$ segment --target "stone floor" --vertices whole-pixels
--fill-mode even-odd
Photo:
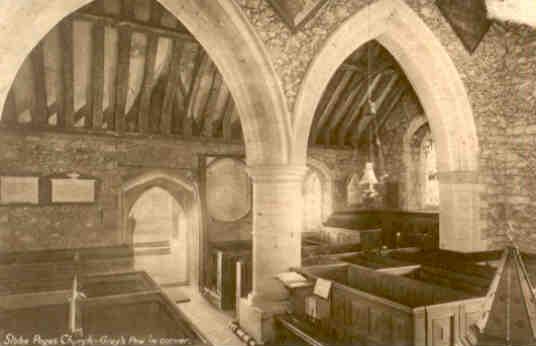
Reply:
[[[207,339],[208,342],[215,346],[239,346],[244,345],[240,339],[229,329],[229,323],[235,318],[231,312],[223,312],[217,309],[213,306],[198,292],[196,288],[189,286],[175,287],[163,288],[164,291],[173,301],[182,300],[185,295],[190,298],[190,302],[177,304],[178,308],[182,311],[200,334]]]

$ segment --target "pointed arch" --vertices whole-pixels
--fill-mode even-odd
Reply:
[[[307,158],[307,165],[309,166],[309,170],[315,172],[319,175],[322,186],[322,221],[326,222],[333,212],[333,202],[334,186],[333,175],[331,171],[327,165],[323,162],[319,160],[312,158]]]
[[[178,18],[200,43],[219,69],[236,103],[245,137],[248,164],[253,165],[269,164],[276,165],[288,163],[291,131],[290,116],[282,89],[268,54],[238,6],[231,0],[158,0],[165,8]],[[4,106],[8,91],[19,68],[28,54],[48,32],[65,17],[91,2],[91,0],[35,0],[29,1],[7,0],[0,2],[0,51],[2,58],[0,62],[0,105]]]
[[[397,60],[417,94],[424,109],[438,148],[438,165],[440,181],[441,216],[440,233],[440,244],[442,248],[464,251],[473,251],[486,249],[486,244],[482,237],[479,220],[480,188],[478,184],[478,163],[479,149],[472,109],[462,80],[453,62],[445,49],[435,35],[411,8],[403,0],[380,0],[351,16],[329,37],[309,67],[297,99],[294,111],[294,127],[292,160],[296,163],[305,162],[309,134],[316,107],[330,79],[337,69],[350,54],[367,42],[375,39],[387,49]]]
[[[119,204],[121,212],[120,218],[121,222],[120,224],[123,243],[131,244],[132,242],[128,225],[128,217],[132,208],[143,193],[155,187],[159,187],[169,193],[183,209],[185,215],[189,221],[189,228],[187,235],[188,248],[191,252],[188,254],[189,276],[191,278],[190,282],[199,285],[201,276],[200,272],[201,268],[200,264],[203,244],[202,235],[202,213],[198,186],[187,177],[177,174],[172,174],[164,171],[156,170],[139,175],[128,180],[122,184],[119,196]]]

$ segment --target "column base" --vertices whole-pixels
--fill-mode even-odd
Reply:
[[[239,302],[239,324],[243,330],[256,340],[257,343],[262,344],[268,343],[274,340],[276,335],[274,315],[281,314],[288,312],[289,307],[288,301],[260,301],[255,298],[255,304],[252,304],[252,300],[248,298],[242,298]]]

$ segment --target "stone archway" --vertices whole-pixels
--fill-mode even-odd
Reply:
[[[440,222],[440,246],[445,249],[464,251],[485,250],[486,243],[482,236],[479,218],[480,188],[478,182],[478,160],[479,150],[472,110],[464,85],[453,62],[445,49],[427,26],[405,2],[400,0],[380,0],[355,14],[346,21],[328,38],[310,66],[297,99],[294,111],[295,123],[291,158],[296,163],[305,162],[308,139],[315,109],[331,77],[343,61],[360,46],[373,39],[377,40],[396,58],[416,92],[424,109],[438,148],[438,164],[440,184],[441,213]]]
[[[162,5],[180,20],[200,43],[219,69],[235,101],[240,117],[246,144],[248,165],[281,165],[289,162],[290,130],[290,115],[275,72],[267,53],[238,7],[233,0],[158,0]],[[29,1],[5,0],[0,3],[0,53],[2,57],[0,64],[0,104],[3,108],[8,91],[20,66],[33,47],[57,24],[66,16],[91,2],[93,0],[33,0]]]
[[[200,275],[202,246],[202,221],[201,206],[199,192],[197,185],[185,177],[161,171],[154,171],[140,175],[129,180],[122,185],[119,197],[119,204],[121,212],[120,221],[120,226],[123,242],[130,244],[132,240],[129,236],[128,221],[128,217],[131,210],[134,205],[145,192],[155,187],[159,187],[169,193],[177,202],[183,208],[184,214],[188,221],[189,228],[187,234],[187,243],[189,251],[187,260],[189,268],[188,269],[190,284],[199,285],[201,276]]]

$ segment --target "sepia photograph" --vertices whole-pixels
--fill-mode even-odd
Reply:
[[[0,0],[0,346],[536,346],[536,0]]]

